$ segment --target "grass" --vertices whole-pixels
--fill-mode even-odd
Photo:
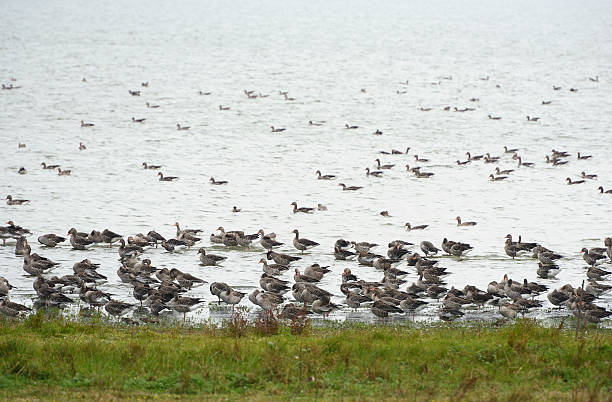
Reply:
[[[128,327],[95,320],[75,322],[59,317],[46,317],[39,313],[23,321],[0,320],[0,399],[120,399],[127,398],[264,400],[289,398],[366,400],[379,399],[423,400],[534,400],[551,399],[610,400],[612,392],[612,330],[588,328],[577,339],[573,330],[546,327],[533,320],[520,320],[502,327],[475,324],[468,327],[449,324],[422,326],[380,326],[361,324],[347,324],[316,328],[299,323],[299,332],[293,326],[275,323],[257,324],[246,324],[239,316],[221,327],[205,324],[198,327]]]

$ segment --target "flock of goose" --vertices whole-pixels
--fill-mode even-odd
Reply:
[[[175,222],[176,234],[165,236],[154,230],[127,236],[108,230],[80,231],[73,227],[64,234],[47,233],[37,236],[41,254],[46,248],[63,247],[67,241],[73,250],[85,251],[94,248],[101,253],[118,252],[118,279],[131,287],[134,300],[117,300],[104,286],[110,279],[98,271],[100,264],[87,258],[75,262],[70,273],[60,276],[53,275],[61,265],[33,251],[27,238],[34,234],[8,220],[0,229],[3,245],[14,245],[16,256],[23,256],[23,272],[32,278],[36,296],[31,307],[10,301],[10,293],[14,287],[0,275],[0,314],[15,318],[34,307],[63,307],[79,300],[90,307],[82,308],[83,314],[102,308],[109,314],[130,323],[157,322],[163,310],[185,315],[206,305],[204,298],[189,296],[191,290],[206,284],[218,301],[232,306],[249,303],[263,310],[279,310],[281,317],[290,319],[311,314],[326,317],[337,309],[366,309],[383,320],[394,314],[413,316],[427,307],[435,307],[440,319],[451,320],[463,315],[467,308],[477,311],[486,306],[493,306],[503,318],[513,318],[542,307],[540,296],[544,294],[551,303],[595,324],[612,313],[594,303],[612,287],[604,282],[611,273],[600,265],[612,262],[612,240],[607,236],[602,247],[581,250],[585,264],[585,281],[580,284],[566,284],[556,289],[522,278],[510,278],[506,274],[499,282],[491,281],[485,290],[468,283],[461,289],[446,286],[444,277],[450,274],[442,256],[448,256],[466,265],[465,256],[475,248],[469,244],[445,238],[437,245],[427,239],[416,244],[403,240],[394,240],[382,245],[366,241],[339,239],[333,244],[333,255],[336,260],[350,261],[378,272],[379,281],[359,279],[349,268],[337,273],[323,262],[300,267],[303,252],[322,245],[303,236],[298,229],[292,230],[294,254],[277,252],[288,241],[263,230],[250,234],[245,230],[226,230],[221,226],[205,240],[202,229],[185,229]],[[224,246],[223,253],[257,250],[262,252],[256,258],[262,269],[258,286],[248,294],[230,280],[208,283],[205,270],[190,273],[174,268],[157,268],[147,254],[160,247],[170,254],[180,250],[194,254],[193,260],[201,266],[222,266],[228,255],[211,254],[211,248],[201,245],[204,240],[217,249]],[[495,166],[488,178],[495,183],[505,181],[518,169],[537,169],[537,163],[524,161],[519,149],[504,146],[502,155],[465,153],[466,160],[457,159],[456,164],[461,167],[479,163]],[[558,261],[566,257],[535,242],[515,241],[509,233],[502,248],[510,259],[529,254],[537,263],[537,276],[545,279],[554,278],[560,269]],[[588,161],[593,156],[553,149],[543,160],[552,166],[566,166],[573,161]],[[363,168],[367,178],[382,178],[399,163],[384,163],[376,157],[376,165]],[[378,151],[381,155],[409,158],[409,163],[430,163],[430,158],[411,153],[411,146],[404,150]],[[326,276],[341,275],[339,291],[344,303],[335,303],[340,294],[323,289],[318,284]],[[161,163],[142,162],[142,169],[156,172],[159,182],[174,182],[180,177],[164,175]],[[401,162],[404,168],[417,179],[429,179],[439,173]],[[293,214],[310,214],[328,209],[325,205],[301,206],[295,201],[290,204]],[[567,176],[567,185],[586,184],[598,179],[598,174],[582,170],[577,181]],[[43,162],[42,169],[57,171],[60,176],[70,175],[72,170],[62,170],[61,165]],[[18,207],[32,201],[7,194],[7,206]],[[338,177],[314,169],[313,180],[335,181]],[[470,228],[479,224],[456,216],[456,226]],[[407,221],[404,226],[407,232],[428,229],[428,224],[413,225]],[[343,191],[356,192],[365,187],[338,182]],[[501,169],[496,165],[503,160],[512,160],[517,166],[513,169]],[[229,185],[228,181],[209,178],[210,185]],[[245,90],[249,99],[270,96]],[[271,126],[271,132],[286,135],[287,129]],[[540,117],[527,116],[527,124],[539,124]],[[419,278],[409,285],[405,278],[411,273]],[[287,92],[279,91],[287,102],[295,101]],[[308,126],[321,126],[327,122],[310,120]],[[454,107],[454,112],[468,112],[475,109]],[[146,119],[131,117],[133,123],[144,124]],[[81,128],[94,127],[94,123],[81,121]],[[183,132],[191,128],[176,123],[176,129]],[[359,126],[346,124],[344,130],[358,130]],[[130,96],[141,96],[141,91],[129,90]],[[597,189],[601,194],[612,194],[599,185]],[[501,120],[501,116],[488,115],[489,120]],[[228,106],[219,105],[219,111],[231,110]],[[18,174],[27,174],[26,167],[20,167]],[[147,108],[156,109],[160,107],[147,102]],[[79,152],[87,149],[83,143],[79,143]],[[239,213],[241,209],[234,206],[230,212]],[[385,210],[379,213],[385,217],[392,216]],[[384,135],[377,128],[372,135]],[[123,317],[133,310],[132,318]],[[432,108],[420,108],[425,113]],[[209,92],[199,91],[205,97]]]

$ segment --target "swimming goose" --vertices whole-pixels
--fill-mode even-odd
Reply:
[[[233,206],[232,211],[234,213],[242,212],[241,211],[241,209],[236,207],[237,206]]]
[[[43,168],[44,169],[49,169],[54,170],[60,167],[60,165],[48,165],[44,162],[42,162],[41,165]]]
[[[497,177],[492,174],[489,175],[490,181],[500,181],[504,180],[508,178],[508,176],[497,176]]]
[[[336,178],[336,176],[334,175],[322,175],[320,170],[318,170],[315,172],[318,176],[317,179],[322,180],[332,180]]]
[[[418,162],[427,162],[431,161],[429,159],[419,158],[418,155],[414,155],[415,161]]]
[[[542,101],[541,104],[544,105],[549,105],[553,102],[551,101]]]
[[[479,155],[471,156],[470,152],[466,152],[466,156],[467,156],[469,161],[475,160],[479,160],[483,158],[483,155]]]
[[[426,229],[429,225],[422,225],[410,226],[412,225],[408,222],[406,222],[405,225],[407,231],[416,230],[422,230]]]
[[[319,243],[303,238],[299,238],[299,232],[296,228],[291,232],[295,234],[293,241],[293,243],[294,247],[302,252],[313,247],[315,247],[319,245]]]
[[[58,175],[63,176],[67,175],[71,175],[71,170],[61,170],[61,168],[56,169],[58,170]]]
[[[598,76],[595,76],[595,78],[589,77],[588,77],[591,82],[599,82]]]
[[[378,129],[372,134],[375,135],[381,135],[384,133],[380,130]]]
[[[389,164],[381,165],[380,159],[375,159],[375,160],[377,163],[377,168],[380,169],[390,169],[396,165],[392,164]]]
[[[591,179],[597,179],[598,175],[596,174],[587,174],[583,171],[581,172],[581,176],[582,178]]]
[[[161,165],[150,165],[146,163],[148,162],[143,162],[142,165],[144,169],[153,170],[159,169],[163,166]]]
[[[522,158],[521,157],[517,157],[518,162],[518,166],[532,167],[536,164],[534,163],[526,162],[522,162]]]
[[[67,234],[70,235],[70,242],[73,247],[73,249],[78,250],[85,250],[87,245],[89,245],[93,243],[94,242],[86,237],[79,236],[76,229],[75,228],[71,228],[68,232]]]
[[[79,144],[79,149],[80,151],[85,150],[86,150],[86,146],[81,142]]]
[[[198,90],[199,95],[207,96],[212,94],[212,92],[207,92],[199,90],[199,92]]]
[[[577,159],[580,160],[586,160],[592,158],[592,155],[581,155],[581,154],[579,151],[577,154]]]
[[[43,245],[47,247],[54,247],[58,244],[63,242],[67,239],[66,238],[52,234],[48,234],[38,237],[38,242]]]
[[[470,162],[469,160],[465,161],[463,161],[457,160],[456,162],[458,166],[469,164]]]
[[[81,122],[81,127],[92,127],[95,125],[92,123],[85,123],[82,119]]]
[[[339,183],[338,186],[341,186],[343,191],[355,191],[363,188],[364,187],[356,186],[348,186],[348,187],[343,183]]]
[[[570,88],[569,91],[572,92],[578,92],[578,89],[576,88]]]
[[[366,242],[359,242],[351,241],[351,243],[354,247],[356,252],[360,253],[360,254],[369,252],[371,248],[378,246],[378,244]]]
[[[458,215],[456,218],[457,222],[457,226],[476,226],[477,224],[477,222],[471,221],[466,222],[462,222],[461,218]]]
[[[148,102],[146,102],[147,109],[148,108],[159,108],[160,106],[155,104],[151,104]]]
[[[318,121],[313,122],[312,120],[309,120],[309,125],[314,126],[321,126],[325,123],[322,122],[318,122]]]
[[[290,204],[291,205],[293,206],[293,212],[294,214],[299,212],[302,213],[313,213],[315,209],[316,208],[302,207],[298,208],[297,204],[295,201]]]
[[[585,183],[585,180],[580,180],[572,181],[572,179],[568,177],[565,179],[568,183],[568,185],[573,185],[578,184]]]
[[[172,176],[164,176],[162,172],[158,172],[157,176],[159,176],[159,181],[171,181],[178,180],[178,177]]]
[[[176,126],[177,126],[177,130],[182,131],[191,129],[190,128],[190,126],[181,126],[181,125],[177,123]]]
[[[489,113],[488,117],[489,119],[494,120],[501,120],[502,118],[498,116],[491,116]]]
[[[10,194],[6,196],[7,204],[8,205],[20,205],[31,202],[29,201],[31,200],[21,199],[13,199],[11,194],[10,196]]]
[[[599,186],[598,189],[599,190],[601,194],[612,194],[612,189],[611,189],[604,191],[604,188],[601,186]]]
[[[536,122],[540,120],[540,117],[534,117],[526,116],[527,120],[527,121],[532,122]]]
[[[496,167],[495,172],[496,175],[507,175],[515,171],[513,170],[515,169],[500,170],[499,167]]]
[[[214,185],[223,185],[228,184],[228,181],[215,181],[214,177],[212,177],[208,180]]]
[[[383,173],[382,171],[370,171],[370,169],[366,167],[365,169],[366,173],[366,176],[371,176],[380,177],[384,174]]]
[[[282,132],[286,130],[285,128],[275,128],[274,126],[270,126],[272,132],[276,133],[278,132]]]
[[[519,149],[517,148],[512,149],[508,149],[507,146],[504,146],[504,153],[514,153],[518,152]]]
[[[319,203],[318,205],[317,203],[317,210],[320,211],[326,211],[329,209],[324,205]]]
[[[24,175],[22,174],[27,174],[27,169],[26,171],[25,167],[20,167],[18,171],[18,174]]]
[[[353,259],[356,255],[356,254],[352,252],[347,250],[343,250],[343,249],[335,245],[334,250],[334,255],[336,260],[349,260]]]
[[[133,96],[140,96],[141,91],[137,90],[139,91],[133,90],[128,90],[129,94]]]
[[[141,118],[137,119],[133,117],[132,118],[131,117],[132,121],[132,122],[139,123],[144,123],[146,119],[147,118]]]
[[[350,126],[347,124],[345,124],[345,129],[356,129],[360,127],[358,126],[354,126],[356,125]]]

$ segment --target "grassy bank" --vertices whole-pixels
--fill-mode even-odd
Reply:
[[[235,399],[245,397],[262,400],[301,397],[305,399],[399,399],[403,400],[462,399],[504,400],[555,399],[609,399],[612,391],[612,334],[610,330],[589,329],[576,339],[574,331],[544,327],[532,321],[522,321],[500,328],[485,326],[462,327],[449,325],[423,327],[351,325],[313,329],[307,327],[297,336],[295,328],[280,326],[274,335],[264,335],[260,329],[249,327],[236,330],[235,326],[190,328],[124,327],[97,322],[78,323],[35,315],[22,322],[0,321],[0,399],[43,397],[50,399],[150,397],[159,398]]]

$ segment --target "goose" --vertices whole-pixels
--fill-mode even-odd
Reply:
[[[157,176],[159,176],[159,181],[171,181],[178,180],[178,177],[172,176],[164,176],[162,172],[158,172]]]
[[[541,104],[544,105],[549,105],[553,102],[551,101],[542,101]]]
[[[336,260],[346,260],[353,259],[356,255],[356,254],[352,252],[347,250],[343,250],[343,249],[335,245],[334,250],[334,256]]]
[[[146,102],[147,109],[148,108],[159,108],[160,106],[155,104],[151,104],[148,102]]]
[[[25,148],[26,146],[26,144],[24,143],[18,143],[18,148]]]
[[[66,238],[52,234],[47,234],[38,237],[38,242],[43,245],[47,247],[54,247],[58,244],[63,242],[67,239]]]
[[[85,250],[87,245],[88,246],[94,242],[86,237],[80,236],[79,236],[75,228],[71,228],[68,232],[67,234],[70,235],[70,242],[74,250]]]
[[[266,259],[263,258],[259,260],[259,264],[263,264],[263,272],[271,276],[276,276],[281,275],[283,271],[285,271],[289,269],[288,265],[275,264],[271,264],[269,265],[266,260]]]
[[[378,317],[382,319],[383,323],[385,319],[389,316],[390,313],[403,313],[402,309],[394,305],[382,300],[378,300],[374,302],[371,308],[371,312]]]
[[[214,177],[212,177],[208,180],[214,185],[223,185],[228,184],[228,181],[215,181]]]
[[[534,163],[526,162],[522,162],[522,158],[520,157],[517,158],[518,162],[518,166],[532,167],[536,164]]]
[[[425,112],[431,111],[433,109],[431,108],[426,108],[422,107],[421,106],[420,111]]]
[[[61,168],[56,169],[58,170],[58,175],[62,176],[71,175],[71,170],[61,170]]]
[[[207,96],[212,94],[212,92],[207,92],[199,90],[198,92],[200,94],[198,95]]]
[[[527,121],[532,122],[536,122],[540,120],[540,117],[534,117],[526,116],[527,120]]]
[[[161,165],[151,165],[146,163],[148,162],[143,162],[142,165],[145,170],[154,170],[159,169],[163,166]]]
[[[497,176],[497,177],[492,174],[489,175],[490,181],[500,181],[504,180],[508,178],[508,176]]]
[[[314,126],[321,126],[325,123],[322,122],[309,120],[309,125]]]
[[[470,152],[466,152],[466,156],[467,156],[469,161],[475,160],[479,160],[483,158],[483,155],[479,155],[471,156]]]
[[[553,90],[557,91],[563,88],[560,86],[553,86],[555,85],[552,86]]]
[[[177,123],[176,125],[177,129],[177,130],[182,131],[191,129],[190,128],[190,126],[181,126],[181,125]]]
[[[375,135],[381,135],[384,133],[380,130],[378,129],[372,134]]]
[[[585,183],[585,180],[580,180],[572,181],[572,179],[568,177],[564,180],[566,180],[568,185],[573,185],[578,184]]]
[[[456,161],[457,165],[459,165],[460,166],[469,164],[470,162],[469,160],[465,161],[456,160],[458,161]]]
[[[578,92],[578,89],[576,88],[570,88],[569,91],[572,92]]]
[[[430,242],[428,241],[423,241],[419,244],[421,249],[425,254],[425,256],[429,256],[431,254],[436,255],[440,250],[436,247]],[[420,256],[417,253],[417,262],[421,260]]]
[[[602,263],[605,262],[606,258],[607,257],[602,254],[600,254],[593,251],[593,249],[592,248],[590,252],[587,248],[582,248],[580,252],[582,255],[583,253],[583,258],[587,264],[593,267]]]
[[[86,146],[81,142],[79,142],[79,149],[80,151],[85,150],[86,150]]]
[[[326,211],[329,209],[324,205],[319,203],[318,205],[317,203],[317,210],[320,211]]]
[[[315,209],[315,208],[302,207],[298,208],[297,204],[295,201],[290,204],[291,205],[293,206],[293,212],[294,214],[299,212],[302,213],[313,213]]]
[[[338,186],[341,186],[343,191],[355,191],[363,188],[364,187],[356,186],[347,186],[343,183],[339,183]]]
[[[320,170],[318,170],[315,172],[318,176],[317,179],[320,180],[332,180],[336,178],[336,176],[334,175],[322,175]]]
[[[427,162],[431,161],[429,159],[419,158],[418,155],[414,155],[415,161],[418,162]]]
[[[513,170],[515,169],[500,170],[499,167],[496,167],[495,172],[496,175],[507,175],[515,171]]]
[[[11,196],[10,194],[6,196],[7,204],[8,205],[12,206],[13,205],[20,205],[31,202],[29,201],[31,200],[23,199],[13,199],[12,194]]]
[[[137,119],[133,117],[131,118],[132,122],[139,123],[144,123],[146,119],[147,118],[139,118]]]
[[[581,176],[582,178],[591,179],[597,179],[598,175],[596,174],[587,174],[583,171],[581,172]]]
[[[92,123],[85,123],[82,119],[81,122],[81,127],[92,127],[95,125]]]
[[[139,91],[134,90],[134,91],[132,90],[128,90],[129,94],[133,96],[140,96],[141,92],[141,91],[137,90]]]
[[[233,311],[235,305],[239,303],[246,294],[235,290],[230,287],[229,289],[226,289],[220,292],[219,297],[226,303],[232,305],[232,309]]]
[[[500,304],[498,308],[501,315],[506,318],[511,319],[512,319],[516,318],[518,313],[519,307],[518,305],[509,303],[507,302],[503,302],[505,303]]]
[[[380,159],[375,159],[375,162],[377,162],[377,168],[379,169],[383,169],[387,170],[390,169],[396,165],[392,164],[389,164],[381,165]]]
[[[472,221],[462,222],[461,217],[457,216],[456,218],[457,222],[457,226],[476,226],[477,224],[477,222]]]
[[[350,126],[347,124],[345,124],[345,129],[358,129],[359,127],[360,126],[356,126],[354,125]]]
[[[237,206],[233,206],[232,211],[232,213],[236,213],[241,212],[241,209],[236,207]]]
[[[577,154],[577,159],[580,160],[586,160],[592,158],[592,155],[581,155],[581,154],[579,151]]]
[[[275,236],[267,235],[265,235],[263,229],[259,229],[258,233],[261,237],[260,241],[263,248],[267,250],[272,250],[272,248],[280,246],[284,244],[285,243],[278,242],[275,240]]]
[[[418,178],[429,178],[433,176],[434,174],[435,173],[427,172],[421,172],[420,170],[416,170],[412,172],[414,173],[414,175]]]
[[[179,297],[178,293],[174,295],[173,299],[168,302],[168,306],[172,308],[173,310],[184,314],[184,322],[186,319],[186,313],[192,311],[197,308],[199,308],[203,300],[199,298],[185,297]],[[218,296],[220,298],[220,292]]]
[[[595,78],[589,77],[588,77],[591,82],[599,82],[599,80],[598,76],[595,76]]]
[[[282,132],[286,130],[285,128],[275,128],[274,126],[270,126],[271,130],[271,131],[276,133],[278,132]]]
[[[42,169],[47,169],[54,170],[60,167],[60,165],[48,165],[44,162],[42,162],[41,165],[44,168]]]
[[[598,189],[599,190],[601,194],[612,194],[612,189],[611,189],[604,191],[604,188],[601,186],[599,186]]]
[[[503,117],[495,116],[491,116],[489,113],[488,118],[491,120],[501,120],[502,118]]]
[[[429,225],[422,225],[410,226],[412,225],[408,222],[406,222],[404,226],[405,226],[407,231],[416,230],[422,230],[426,229]]]
[[[295,234],[295,238],[293,239],[293,243],[294,247],[302,252],[308,249],[315,247],[319,245],[319,243],[303,238],[299,238],[299,232],[296,228],[291,232]]]
[[[390,215],[388,211],[386,210],[382,211],[379,214],[382,216],[386,217],[390,217]]]
[[[383,173],[382,171],[370,171],[370,170],[367,166],[365,169],[366,173],[366,176],[382,177]]]
[[[271,250],[269,250],[266,255],[266,257],[269,261],[271,259],[277,264],[279,264],[284,266],[288,266],[289,265],[293,262],[297,261],[301,259],[301,257],[286,255],[288,254],[277,253]]]

